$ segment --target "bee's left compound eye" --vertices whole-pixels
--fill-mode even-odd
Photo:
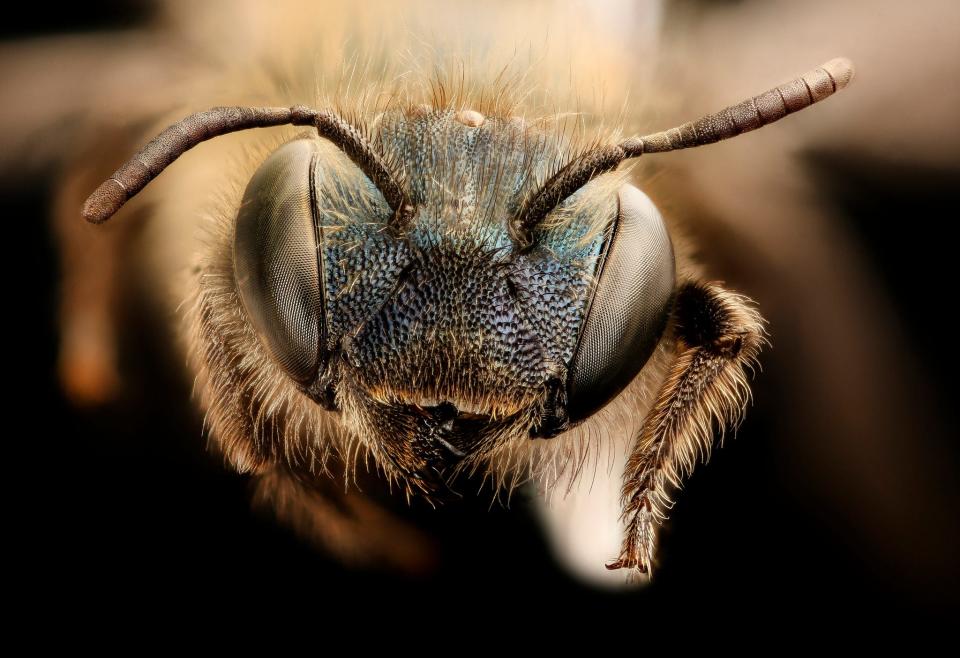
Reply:
[[[649,198],[634,186],[625,184],[619,191],[618,216],[605,243],[579,341],[569,368],[567,409],[569,421],[575,423],[589,417],[617,395],[636,375],[648,360],[666,325],[670,302],[675,283],[675,266],[672,245],[661,215]]]
[[[277,149],[255,173],[246,189],[237,219],[233,253],[236,280],[244,307],[263,344],[271,355],[295,381],[305,385],[316,377],[319,368],[323,313],[316,235],[311,188],[311,176],[318,145],[312,140],[296,140]]]

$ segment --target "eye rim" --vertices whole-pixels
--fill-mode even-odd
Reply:
[[[258,343],[277,367],[289,378],[303,388],[311,388],[321,377],[328,361],[325,277],[323,264],[322,235],[318,218],[316,171],[321,144],[315,138],[300,136],[282,144],[271,152],[257,168],[247,185],[234,222],[231,255],[235,285],[247,322],[256,335]],[[262,280],[259,284],[247,283],[258,276],[265,277],[269,264],[264,262],[264,250],[275,257],[279,245],[262,246],[257,239],[275,239],[278,233],[277,227],[262,227],[264,213],[276,212],[276,206],[297,194],[301,195],[293,203],[307,204],[309,209],[300,208],[308,218],[285,216],[284,221],[309,221],[311,242],[305,251],[316,254],[312,262],[316,283],[315,304],[304,304],[300,310],[316,323],[316,335],[305,341],[285,330],[290,318],[280,316],[290,310],[284,306],[284,291],[267,289],[271,281]],[[260,187],[270,182],[269,177],[276,177],[283,172],[291,181],[285,190],[287,197],[272,196],[255,206],[249,195],[258,193],[254,186],[260,176]],[[299,171],[307,176],[302,189],[296,189],[296,179],[291,178]],[[297,364],[298,357],[294,352],[305,349],[309,351],[305,359],[310,365]],[[250,221],[243,221],[244,214],[251,208],[257,209]],[[298,288],[293,280],[281,282],[296,293]],[[275,308],[258,310],[256,304],[263,306],[265,302]],[[246,240],[247,252],[241,253],[241,240]],[[306,153],[289,150],[294,148],[306,149]],[[257,233],[258,227],[265,232],[260,237]],[[305,159],[306,163],[296,161],[297,157]],[[304,347],[310,342],[315,344],[311,347]]]
[[[629,386],[650,360],[666,329],[677,286],[676,256],[671,237],[661,214],[651,199],[636,186],[626,183],[618,189],[617,213],[609,228],[587,297],[588,301],[572,355],[567,365],[565,400],[568,428],[582,423],[604,408]],[[637,329],[629,339],[627,327],[616,340],[605,340],[605,331],[592,322],[598,302],[598,292],[623,292],[622,273],[620,285],[604,288],[603,283],[613,258],[622,259],[622,254],[611,255],[615,249],[629,247],[626,242],[617,243],[618,236],[627,235],[626,240],[639,240],[621,232],[625,225],[624,195],[631,195],[632,214],[625,218],[636,217],[634,230],[642,230],[646,226],[648,237],[659,238],[661,244],[654,244],[653,249],[666,249],[665,263],[669,263],[668,269],[652,275],[667,276],[660,284],[648,276],[640,291],[660,295],[652,302],[653,312],[646,324],[647,338]],[[618,355],[619,361],[595,355],[588,362],[581,357],[587,335],[592,332],[596,334],[594,341],[604,346],[613,345],[605,356]],[[638,323],[643,328],[642,316],[633,316],[623,313],[616,317],[626,325]],[[629,289],[625,291],[632,300],[641,297],[637,290]],[[639,344],[643,349],[643,358],[632,355]],[[622,309],[628,313],[638,306],[625,303]],[[636,359],[639,363],[633,368],[627,359]],[[643,249],[651,250],[645,241]],[[604,367],[595,367],[598,360]],[[634,268],[631,273],[643,272]]]

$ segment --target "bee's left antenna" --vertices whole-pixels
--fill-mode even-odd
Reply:
[[[85,202],[82,213],[87,221],[98,224],[108,219],[183,153],[206,140],[229,133],[253,128],[286,125],[309,125],[316,128],[320,136],[328,139],[341,149],[381,191],[394,213],[394,224],[404,224],[412,213],[412,208],[402,187],[367,141],[358,130],[332,112],[320,111],[303,106],[258,108],[257,107],[219,107],[193,114],[165,129],[96,189]]]
[[[533,243],[532,231],[549,213],[574,192],[598,175],[616,169],[624,160],[648,153],[659,153],[709,144],[760,128],[827,98],[848,85],[854,74],[853,64],[847,58],[836,58],[794,80],[720,111],[671,129],[640,137],[629,138],[619,143],[594,149],[573,160],[542,185],[524,206],[511,225],[511,233],[520,250],[530,249]]]

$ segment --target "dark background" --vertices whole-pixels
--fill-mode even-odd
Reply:
[[[552,560],[524,500],[515,498],[511,509],[488,508],[489,498],[469,499],[434,510],[415,504],[410,513],[444,544],[445,561],[438,572],[425,580],[346,570],[297,540],[289,531],[250,511],[248,481],[225,470],[205,449],[200,423],[176,360],[144,309],[129,308],[123,369],[132,375],[121,400],[97,411],[77,410],[62,396],[56,373],[58,260],[47,218],[51,180],[41,177],[29,183],[0,181],[7,228],[8,289],[14,292],[4,323],[14,334],[7,357],[7,428],[8,512],[14,519],[8,539],[18,555],[9,575],[23,584],[21,612],[75,621],[93,618],[169,624],[226,617],[257,628],[269,618],[310,618],[322,629],[332,613],[347,618],[416,618],[407,641],[424,642],[433,627],[518,625],[544,619],[576,618],[582,627],[538,629],[564,634],[577,628],[596,633],[682,628],[719,622],[739,639],[759,628],[786,631],[798,639],[836,630],[872,637],[909,631],[915,624],[955,623],[958,569],[919,579],[891,569],[882,549],[850,531],[826,501],[806,499],[784,473],[776,413],[791,402],[775,349],[765,357],[765,369],[754,382],[755,401],[739,434],[693,475],[674,508],[659,547],[660,568],[651,586],[629,594],[597,592],[567,580]],[[950,233],[960,198],[958,171],[919,170],[860,160],[844,153],[813,153],[806,161],[812,175],[845,183],[824,186],[824,194],[849,225],[879,277],[934,394],[923,438],[937,443],[953,474],[960,465],[953,383],[957,363],[952,282],[956,249]],[[82,29],[108,29],[136,24],[150,13],[122,1],[50,15],[33,9],[20,24],[5,23],[2,36],[9,39]]]

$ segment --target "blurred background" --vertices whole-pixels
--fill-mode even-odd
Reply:
[[[954,380],[958,364],[953,333],[953,217],[960,198],[960,4],[928,0],[910,3],[665,0],[661,2],[523,3],[531,26],[499,18],[507,3],[454,3],[435,10],[437,25],[479,24],[490,39],[543,29],[536,17],[562,13],[573,17],[549,37],[576,50],[580,21],[609,38],[620,76],[643,105],[646,131],[672,126],[755,94],[840,54],[857,64],[857,78],[840,96],[768,128],[712,147],[669,155],[644,169],[650,195],[694,237],[711,274],[755,298],[771,323],[773,345],[754,384],[755,402],[738,434],[688,481],[660,538],[660,571],[651,585],[636,592],[600,592],[570,579],[559,568],[522,497],[505,510],[483,496],[433,510],[416,503],[407,514],[441,544],[441,563],[425,578],[346,570],[250,507],[248,484],[208,453],[181,356],[157,310],[139,294],[122,295],[113,309],[121,322],[117,395],[96,405],[65,392],[59,372],[61,270],[56,216],[69,166],[98,140],[73,128],[88,118],[140,113],[160,95],[173,107],[191,100],[170,97],[203,83],[188,79],[211,20],[227,21],[232,40],[220,49],[236,61],[262,30],[275,30],[247,4],[188,4],[114,1],[60,8],[20,7],[23,17],[0,28],[0,189],[9,231],[8,371],[16,393],[8,405],[10,501],[20,569],[32,584],[23,593],[40,610],[84,617],[90,593],[108,598],[111,614],[133,615],[173,596],[182,609],[212,614],[301,614],[315,619],[319,629],[334,602],[340,615],[424,612],[424,631],[439,620],[527,620],[533,614],[601,621],[590,633],[721,621],[817,636],[822,630],[904,630],[906,622],[954,622],[960,582],[960,450]],[[202,63],[207,81],[223,62],[212,56]],[[356,21],[376,21],[379,4],[365,7]],[[408,29],[429,36],[413,18]],[[606,88],[619,104],[628,95]]]

